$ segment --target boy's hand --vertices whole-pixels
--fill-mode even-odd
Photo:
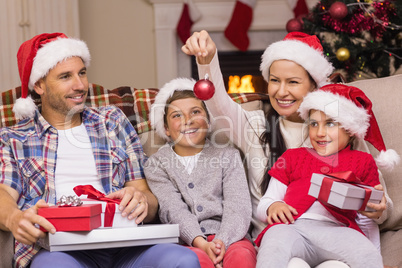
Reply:
[[[225,254],[226,249],[224,244],[221,240],[217,239],[215,239],[211,242],[215,243],[215,254],[217,257],[215,262],[214,263],[216,268],[222,268],[223,266],[222,267],[223,258]]]
[[[217,261],[217,258],[218,260],[216,252],[218,252],[222,253],[222,248],[217,248],[215,242],[207,242],[204,238],[199,236],[194,239],[192,245],[193,243],[193,246],[198,248],[204,251],[215,265],[220,262]]]
[[[294,223],[294,220],[293,215],[297,215],[298,213],[296,209],[290,206],[283,202],[273,202],[267,211],[267,216],[268,224],[270,225],[276,223],[286,223],[284,224]]]

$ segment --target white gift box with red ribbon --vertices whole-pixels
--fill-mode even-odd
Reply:
[[[100,228],[113,227],[136,227],[135,219],[130,220],[126,217],[122,217],[121,212],[118,208],[121,201],[120,199],[113,199],[107,198],[105,194],[96,189],[91,185],[77,185],[73,189],[77,196],[86,195],[88,199],[82,199],[82,204],[101,204],[102,208],[101,219],[102,223]]]
[[[117,228],[130,227],[136,227],[135,219],[133,219],[129,220],[127,216],[125,217],[121,216],[121,212],[118,208],[119,206],[120,205],[115,203],[109,204],[105,201],[101,201],[92,199],[82,199],[83,204],[101,204],[102,206],[101,221],[101,226],[98,228],[109,228],[113,227],[114,228],[119,227]],[[107,215],[107,213],[111,213],[106,211],[107,210],[107,206],[114,206],[114,215]],[[110,223],[105,226],[105,217],[106,217],[111,217],[113,218],[106,221]]]
[[[374,211],[366,206],[367,202],[374,203],[380,203],[383,196],[383,191],[377,190],[369,186],[358,184],[353,184],[346,181],[342,182],[332,176],[314,173],[312,174],[311,181],[311,185],[308,194],[318,199],[320,201],[332,205],[341,209],[352,210],[359,210]]]

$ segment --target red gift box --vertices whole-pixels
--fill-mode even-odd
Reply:
[[[57,206],[45,208],[38,208],[38,215],[45,217],[49,222],[53,224],[57,231],[89,231],[97,228],[101,226],[101,216],[102,208],[101,204],[93,204],[89,205],[84,205],[72,207],[57,207]],[[41,227],[42,232],[46,230]]]

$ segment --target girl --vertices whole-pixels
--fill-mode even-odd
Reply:
[[[374,186],[380,183],[375,161],[370,154],[352,149],[352,140],[357,139],[365,139],[382,152],[376,161],[391,169],[400,159],[394,150],[386,150],[377,123],[371,109],[371,102],[360,89],[343,85],[327,85],[316,91],[307,95],[299,108],[300,116],[304,119],[308,119],[308,133],[313,149],[305,148],[289,149],[281,156],[269,172],[271,177],[267,191],[258,205],[257,212],[258,219],[270,225],[258,236],[256,242],[260,247],[257,258],[257,267],[285,267],[292,257],[303,258],[310,266],[315,266],[324,261],[334,259],[341,260],[351,267],[374,268],[383,267],[381,255],[378,224],[355,211],[343,210],[320,202],[315,198],[308,195],[312,173],[330,174],[336,172],[352,171],[365,185]]]
[[[149,186],[158,199],[160,206],[159,213],[162,223],[175,223],[180,225],[180,237],[198,256],[202,267],[255,267],[256,261],[256,251],[252,243],[245,238],[250,224],[251,216],[251,202],[243,165],[238,151],[231,147],[219,148],[207,139],[209,127],[209,116],[204,103],[195,97],[193,90],[194,80],[178,78],[166,84],[157,95],[151,109],[151,121],[157,133],[169,142],[156,153],[150,157],[145,166],[145,173]]]

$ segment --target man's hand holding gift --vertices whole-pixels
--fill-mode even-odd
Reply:
[[[137,189],[133,186],[127,186],[122,189],[105,196],[106,198],[115,199],[119,199],[121,200],[118,208],[121,212],[122,218],[127,216],[129,220],[135,219],[136,224],[140,224],[144,220],[148,213],[148,204],[146,195],[141,191]]]
[[[39,200],[34,206],[24,211],[18,209],[11,215],[10,220],[9,228],[13,235],[16,240],[24,244],[30,245],[35,243],[39,238],[45,238],[45,233],[36,226],[40,226],[49,232],[53,234],[56,232],[56,228],[45,218],[39,215],[38,214],[38,208],[46,208],[50,206],[43,200]]]
[[[146,189],[145,190],[141,188],[141,184],[137,184],[133,182],[127,182],[124,188],[115,192],[106,195],[92,187],[91,185],[81,185],[74,187],[74,191],[78,196],[85,195],[90,199],[106,202],[105,221],[104,227],[110,227],[114,226],[114,216],[116,209],[118,209],[120,216],[129,220],[135,220],[136,225],[144,221],[149,214],[149,200]],[[122,225],[119,226],[127,225],[128,221]],[[83,203],[89,203],[85,199]]]

